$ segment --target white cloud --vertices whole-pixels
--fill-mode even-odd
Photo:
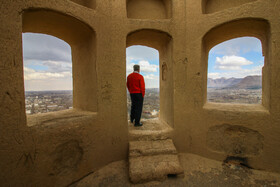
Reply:
[[[127,58],[126,61],[126,73],[129,74],[127,73],[132,73],[133,71],[133,66],[136,64],[131,62],[133,59],[131,58]]]
[[[32,91],[53,90],[72,90],[72,73],[68,71],[62,72],[53,72],[41,71],[37,71],[33,69],[32,68],[24,67],[24,73],[25,91]]]
[[[140,69],[140,71],[147,72],[157,72],[157,69],[160,67],[157,65],[151,64],[147,61],[139,61]]]
[[[58,72],[60,73],[54,72],[38,71],[35,70],[27,67],[24,67],[24,79],[27,80],[45,80],[56,79],[70,77],[72,76],[72,73],[70,72]]]
[[[146,80],[159,80],[159,76],[157,76],[153,74],[147,74],[149,75],[145,75],[144,78]]]
[[[214,78],[212,79],[221,78],[221,73],[208,73],[208,78]]]
[[[135,64],[139,64],[140,66],[140,72],[147,72],[145,73],[153,72],[157,72],[157,69],[160,67],[157,65],[151,64],[147,61],[140,61],[137,63],[133,63],[129,61],[127,61],[126,69],[127,73],[131,73],[133,71],[133,67]]]
[[[215,69],[222,70],[240,70],[242,69],[241,66],[250,65],[254,63],[250,61],[243,57],[237,56],[223,56],[222,58],[218,57],[216,57],[215,68]]]
[[[53,72],[62,72],[67,71],[71,72],[72,70],[72,63],[61,61],[52,61],[48,60],[50,61],[43,61],[42,65],[43,63],[43,65],[48,67],[48,71]]]
[[[66,77],[68,78],[64,78],[56,79],[55,81],[55,85],[53,81],[41,80],[35,79],[37,80],[25,80],[25,91],[35,91],[52,90],[72,90],[72,78],[70,77]]]

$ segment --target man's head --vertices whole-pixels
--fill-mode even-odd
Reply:
[[[140,72],[140,66],[138,65],[134,65],[133,67],[134,71]]]

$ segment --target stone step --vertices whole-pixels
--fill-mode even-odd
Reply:
[[[183,170],[181,166],[180,165],[179,160],[177,155],[169,154],[165,155],[167,154],[162,155],[145,156],[135,157],[130,157],[129,160],[129,171],[130,179],[132,183],[143,183],[151,181],[161,181],[167,178],[168,175],[183,175]]]
[[[163,154],[177,154],[177,152],[172,140],[170,139],[166,139],[168,140],[147,141],[133,141],[129,142],[129,157],[148,156]]]
[[[160,181],[166,179],[168,175],[183,175],[183,170],[180,165],[176,149],[173,143],[172,139],[167,139],[165,140],[139,141],[133,141],[129,142],[129,173],[131,182],[136,183],[143,183],[151,181]]]

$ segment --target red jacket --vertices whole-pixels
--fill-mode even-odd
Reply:
[[[143,76],[141,74],[133,72],[134,73],[129,74],[127,78],[127,87],[130,93],[142,93],[143,98],[145,94],[145,84]]]

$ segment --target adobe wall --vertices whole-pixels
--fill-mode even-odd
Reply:
[[[276,0],[241,0],[235,1],[205,0],[183,0],[179,1],[165,0],[151,0],[148,7],[139,0],[120,0],[116,1],[102,0],[48,0],[15,0],[0,2],[0,142],[0,183],[4,186],[64,186],[111,162],[127,158],[128,138],[125,77],[126,71],[126,46],[139,44],[150,46],[159,50],[161,67],[165,66],[166,80],[161,80],[161,108],[161,118],[174,128],[174,141],[179,152],[188,152],[218,160],[223,160],[228,156],[246,157],[250,166],[257,169],[280,172],[280,103],[280,74],[280,18],[280,2]],[[22,46],[22,32],[39,32],[56,36],[71,44],[73,58],[74,110],[40,115],[26,119],[24,98]],[[259,38],[262,42],[265,58],[265,66],[263,70],[263,105],[238,105],[206,103],[207,59],[209,49],[214,45],[228,39],[247,35]],[[147,11],[151,6],[156,8],[158,12]],[[141,11],[135,9],[141,6]],[[149,37],[153,33],[156,37]]]

